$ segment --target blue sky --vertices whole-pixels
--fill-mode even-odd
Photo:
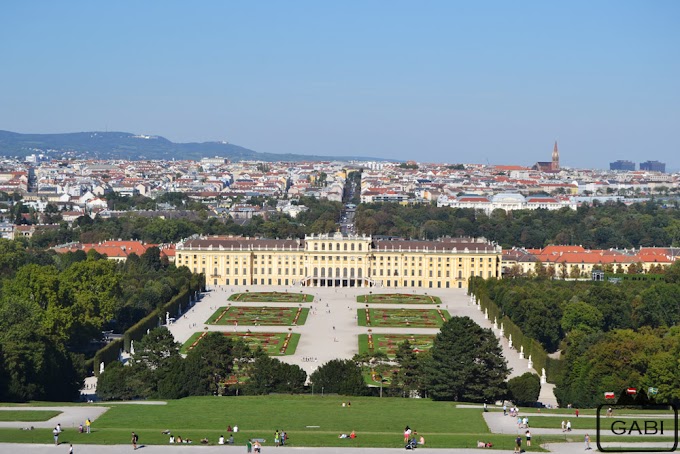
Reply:
[[[549,160],[554,139],[558,139],[563,166],[604,168],[614,159],[665,161],[672,170],[680,167],[680,1],[465,1],[271,1],[228,1],[4,2],[0,9],[0,128],[20,132],[60,132],[113,130],[161,135],[178,142],[224,140],[259,151],[338,155],[363,155],[436,162],[471,162],[531,165],[538,160]]]

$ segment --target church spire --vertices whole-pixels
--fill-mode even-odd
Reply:
[[[552,166],[551,166],[553,171],[557,171],[560,170],[559,158],[559,154],[557,142],[555,140],[554,147],[552,154]]]

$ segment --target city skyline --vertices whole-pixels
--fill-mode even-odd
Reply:
[[[671,1],[642,4],[612,2],[553,5],[531,2],[518,6],[494,2],[482,5],[436,2],[415,6],[406,2],[326,4],[299,2],[294,4],[204,3],[187,8],[183,3],[93,5],[80,1],[58,6],[44,2],[37,8],[19,4],[6,6],[0,34],[0,52],[6,65],[0,80],[5,89],[1,95],[0,128],[23,133],[39,133],[113,130],[164,136],[178,143],[224,140],[259,152],[367,156],[427,162],[453,162],[530,165],[549,159],[553,142],[558,140],[563,167],[606,168],[613,160],[665,161],[669,172],[680,168],[673,132],[680,119],[680,62],[676,59],[680,6]]]

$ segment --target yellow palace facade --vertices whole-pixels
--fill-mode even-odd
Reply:
[[[469,276],[501,277],[502,248],[481,238],[450,238],[433,241],[380,239],[362,235],[334,234],[308,235],[303,239],[274,239],[239,237],[205,237],[185,240],[176,245],[176,266],[187,266],[192,272],[205,274],[207,284],[253,286],[268,285],[328,287],[450,288],[466,288]]]

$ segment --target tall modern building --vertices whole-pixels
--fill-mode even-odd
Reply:
[[[610,163],[610,170],[627,171],[633,171],[637,168],[634,162],[626,160],[617,160],[617,161]]]
[[[640,163],[640,170],[653,171],[665,173],[665,163],[664,163],[657,161],[648,161]]]

